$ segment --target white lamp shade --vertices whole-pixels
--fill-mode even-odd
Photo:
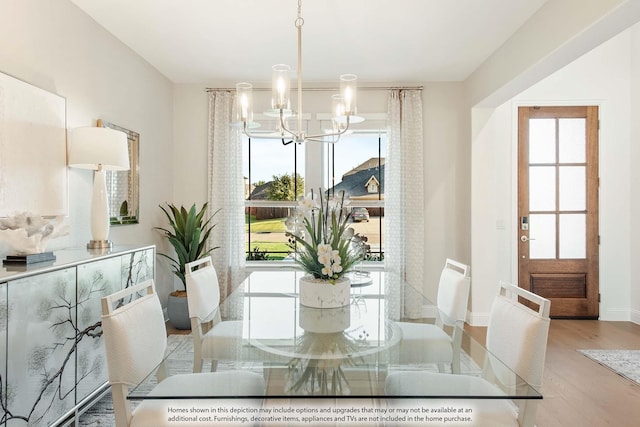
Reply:
[[[69,160],[69,166],[79,168],[97,170],[100,164],[104,170],[130,170],[127,135],[123,132],[112,129],[100,127],[80,127],[72,130],[70,139]]]

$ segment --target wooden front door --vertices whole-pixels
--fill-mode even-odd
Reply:
[[[598,220],[598,106],[578,107],[519,107],[518,190],[518,232],[519,286],[551,300],[551,317],[597,318],[599,313],[598,257],[599,249]]]

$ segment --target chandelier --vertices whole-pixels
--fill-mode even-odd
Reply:
[[[310,135],[303,130],[302,121],[302,58],[301,45],[304,20],[301,15],[301,0],[298,0],[297,17],[295,24],[297,31],[297,111],[291,110],[290,89],[290,66],[283,64],[273,65],[272,70],[272,86],[271,109],[264,112],[265,116],[278,118],[276,134],[255,133],[250,130],[261,126],[253,120],[253,87],[251,83],[244,82],[236,84],[236,123],[240,124],[243,132],[247,137],[269,139],[277,138],[282,139],[282,144],[287,145],[293,142],[300,143],[307,141],[328,142],[337,142],[341,135],[345,134],[349,129],[350,124],[360,122],[365,119],[356,115],[357,76],[353,74],[344,74],[340,76],[340,94],[332,95],[332,129],[320,134]],[[297,117],[297,130],[292,130],[287,123],[287,119]]]

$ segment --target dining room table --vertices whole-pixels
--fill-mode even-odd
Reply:
[[[407,283],[399,275],[381,268],[361,269],[350,273],[351,295],[349,305],[336,308],[313,308],[300,305],[298,281],[306,273],[287,267],[254,270],[233,290],[210,317],[242,322],[241,331],[229,341],[231,358],[218,361],[217,370],[248,370],[261,374],[265,382],[265,394],[256,396],[223,396],[201,391],[177,395],[168,390],[150,393],[157,381],[152,374],[130,390],[127,398],[131,400],[158,399],[189,401],[242,399],[246,402],[259,399],[263,408],[265,401],[289,402],[287,415],[295,415],[292,404],[317,399],[331,399],[332,405],[346,405],[353,410],[350,402],[370,402],[363,406],[358,403],[359,412],[380,407],[415,405],[419,398],[424,411],[424,401],[440,402],[440,410],[447,410],[441,402],[457,402],[457,411],[469,410],[465,402],[489,399],[542,400],[541,391],[526,382],[490,353],[483,344],[473,337],[462,322],[455,326],[461,330],[462,336],[460,373],[453,373],[450,366],[443,367],[414,358],[408,363],[401,355],[402,331],[398,322],[434,323],[438,313],[437,306],[426,296],[424,291]],[[394,395],[385,389],[386,377],[397,371],[433,372],[442,374],[439,379],[460,375],[481,377],[490,383],[495,382],[495,387],[452,391],[446,387],[429,387],[425,393],[418,396]],[[171,359],[178,356],[178,350],[167,351],[166,360],[171,368]],[[230,417],[241,417],[232,411]],[[505,374],[509,379],[505,387]]]

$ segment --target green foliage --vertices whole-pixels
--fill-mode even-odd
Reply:
[[[119,210],[119,214],[121,217],[125,217],[129,215],[128,203],[127,200],[124,200],[121,205]]]
[[[169,221],[169,228],[154,227],[163,232],[175,250],[175,258],[165,254],[159,254],[170,260],[176,276],[180,278],[186,291],[185,266],[187,263],[195,261],[204,257],[210,254],[212,250],[216,249],[219,247],[207,248],[206,245],[207,240],[215,225],[211,223],[212,219],[219,210],[215,212],[209,217],[205,219],[208,203],[205,203],[198,212],[194,203],[188,211],[182,206],[178,208],[172,204],[167,203],[167,208],[160,206]]]
[[[133,224],[137,224],[138,221],[135,215],[133,216],[129,215],[128,201],[124,200],[121,204],[119,210],[119,216],[115,217],[110,217],[110,225]]]
[[[299,174],[295,174],[295,181],[293,174],[285,174],[278,176],[273,175],[273,180],[267,191],[267,196],[269,200],[290,201],[296,199],[304,194],[304,178]],[[297,191],[294,195],[294,185],[297,181]]]
[[[256,247],[254,247],[252,252],[248,253],[247,260],[258,261],[264,260],[268,260],[270,259],[268,254],[266,250],[260,250],[260,248]]]

